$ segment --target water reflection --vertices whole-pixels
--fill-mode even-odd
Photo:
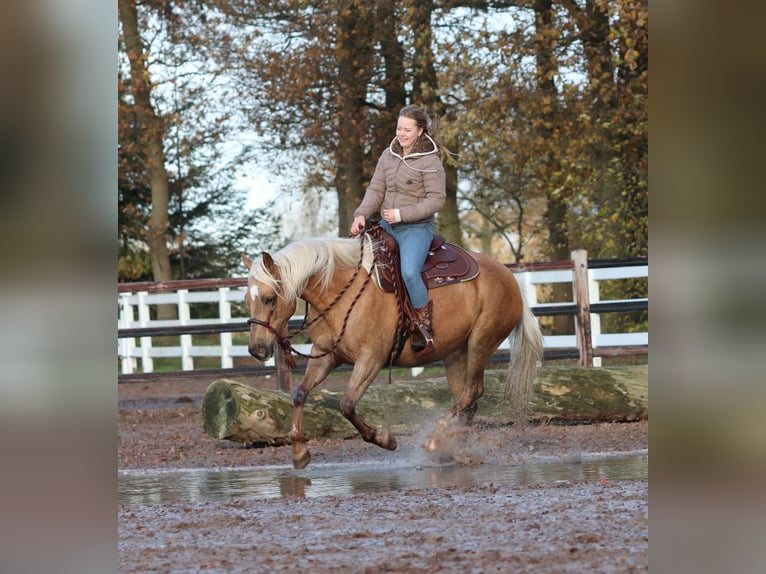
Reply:
[[[414,467],[408,466],[354,465],[316,465],[300,472],[287,467],[258,467],[231,469],[207,469],[164,471],[121,471],[118,482],[118,499],[122,505],[158,504],[176,501],[203,501],[289,497],[313,497],[452,486],[523,485],[561,481],[582,481],[644,479],[648,477],[648,453],[644,451],[627,455],[590,457],[576,463],[540,461],[511,465],[489,465],[463,466],[451,465]]]

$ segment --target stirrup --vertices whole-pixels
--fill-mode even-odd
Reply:
[[[418,353],[427,349],[432,350],[434,349],[433,338],[430,332],[422,324],[418,324],[416,330],[411,333],[411,347],[414,353]]]

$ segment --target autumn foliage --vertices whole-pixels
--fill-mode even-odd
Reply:
[[[648,216],[648,4],[646,0],[574,0],[444,1],[262,0],[156,1],[137,6],[145,16],[142,37],[148,38],[173,21],[172,46],[204,57],[208,77],[226,88],[226,96],[202,111],[228,114],[218,136],[225,142],[246,130],[258,135],[258,144],[246,159],[289,181],[293,193],[333,194],[337,202],[337,231],[344,236],[380,153],[393,136],[397,109],[411,102],[424,106],[435,120],[438,135],[452,153],[448,161],[448,204],[439,217],[440,230],[450,238],[505,260],[569,258],[571,249],[586,248],[592,257],[647,256]],[[121,214],[123,229],[147,228],[145,211],[132,220],[127,211]],[[121,146],[141,146],[141,125],[137,131],[121,130]],[[211,92],[190,90],[189,97],[210,100]],[[131,194],[148,194],[145,183],[131,186]],[[202,65],[191,58],[187,73]],[[154,54],[155,65],[160,67],[164,54]],[[120,182],[133,180],[127,167]],[[146,158],[146,147],[130,155]]]

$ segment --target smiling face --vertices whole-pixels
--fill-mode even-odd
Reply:
[[[399,117],[397,122],[396,137],[404,151],[405,155],[411,152],[417,140],[423,132],[423,128],[418,127],[415,119],[404,117]]]

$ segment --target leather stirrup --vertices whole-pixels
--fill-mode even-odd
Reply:
[[[427,305],[420,309],[415,309],[417,318],[411,333],[411,348],[416,354],[425,350],[433,350],[434,346],[432,333],[433,329],[433,302],[429,301]]]

